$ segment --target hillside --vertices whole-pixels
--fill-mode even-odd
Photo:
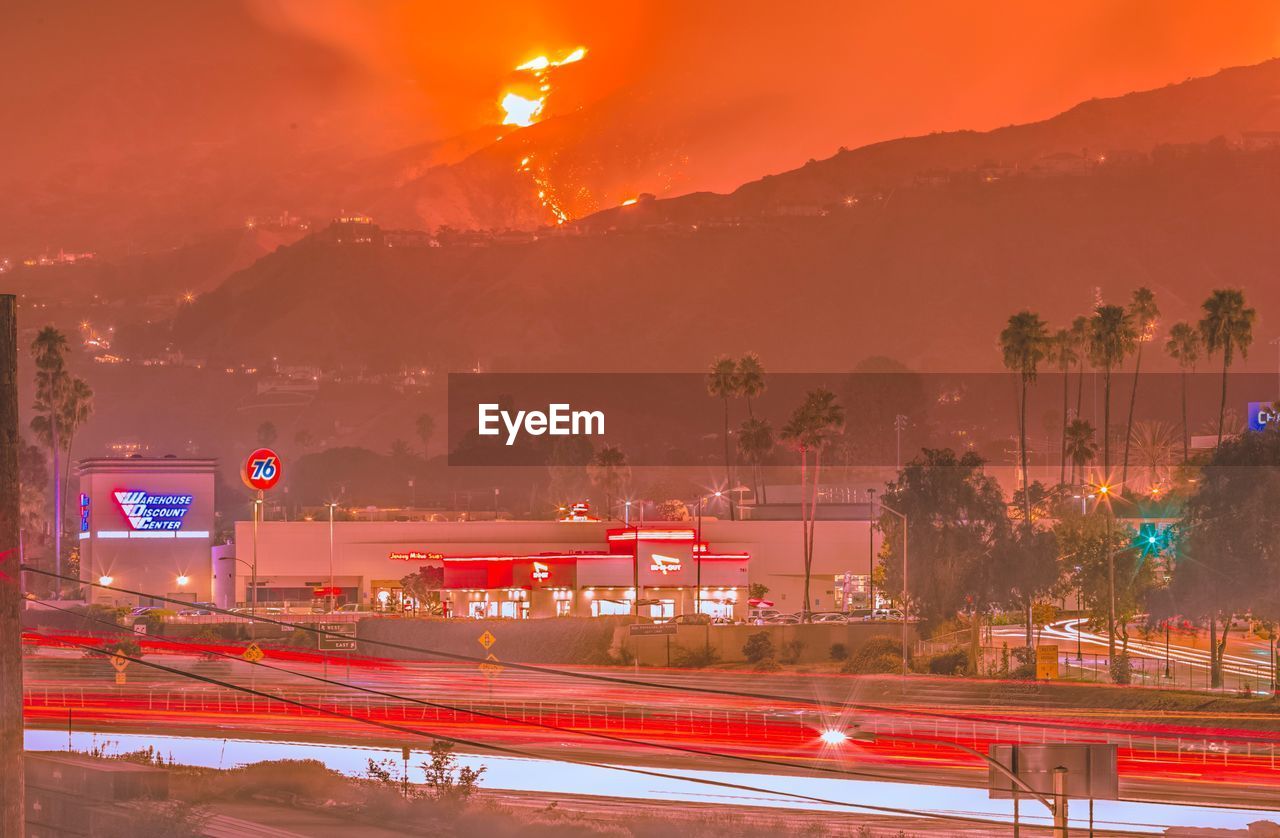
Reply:
[[[1138,284],[1149,284],[1159,294],[1167,322],[1193,316],[1210,287],[1242,285],[1260,312],[1259,339],[1280,303],[1274,272],[1280,253],[1273,220],[1280,216],[1280,151],[1237,151],[1220,142],[1172,149],[1072,176],[1013,176],[989,183],[963,178],[901,187],[883,197],[815,217],[745,216],[697,226],[657,223],[606,233],[556,236],[525,244],[408,248],[331,244],[316,236],[267,256],[182,312],[173,333],[176,344],[196,358],[255,361],[274,355],[331,366],[429,364],[442,369],[691,369],[718,352],[760,351],[775,369],[842,369],[870,354],[889,355],[927,369],[989,369],[999,362],[993,344],[1003,320],[1018,307],[1031,306],[1058,324],[1092,306],[1096,287],[1109,299],[1122,300]]]

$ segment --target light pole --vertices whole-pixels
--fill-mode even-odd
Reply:
[[[328,612],[333,613],[335,604],[334,583],[335,546],[334,531],[334,521],[336,502],[331,502],[327,503],[329,515],[329,574],[328,593],[329,603]]]
[[[898,517],[902,522],[903,531],[902,535],[903,549],[902,594],[902,673],[904,679],[908,673],[908,580],[908,523],[907,516],[884,503],[882,498],[880,508]]]
[[[909,417],[901,414],[897,414],[894,421],[894,425],[896,433],[896,470],[901,471],[901,435],[902,431],[906,426]]]
[[[868,489],[869,506],[868,519],[868,542],[869,556],[868,573],[869,595],[869,606],[873,619],[876,606],[874,580],[874,524],[875,520],[874,509],[874,499],[875,487]]]
[[[258,529],[259,521],[262,516],[263,491],[259,490],[254,501],[253,536],[253,558],[252,562],[253,572],[251,604],[251,616],[256,617],[256,609],[258,596],[256,574],[258,551]]]
[[[256,595],[257,563],[256,565],[256,554],[253,563],[231,556],[225,556],[219,557],[219,561],[234,561],[244,565],[250,569],[251,575],[251,586],[255,595]],[[253,640],[256,635],[256,619],[250,619],[250,639]],[[108,579],[111,577],[102,577]]]

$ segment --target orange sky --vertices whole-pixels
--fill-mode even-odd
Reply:
[[[499,122],[499,100],[519,62],[585,45],[590,55],[557,78],[549,116],[610,100],[687,155],[678,190],[729,189],[743,182],[868,142],[937,130],[982,129],[1047,117],[1085,99],[1164,85],[1233,65],[1256,63],[1280,54],[1280,4],[1270,0],[1084,0],[1053,4],[1028,0],[792,3],[737,1],[426,3],[415,0],[78,0],[53,5],[23,0],[0,4],[0,92],[8,123],[0,141],[0,180],[22,201],[44,200],[43,217],[19,231],[23,246],[73,244],[83,194],[109,203],[123,191],[152,206],[156,195],[181,203],[193,180],[223,185],[224,218],[265,199],[251,188],[284,171],[289,179]],[[25,222],[21,213],[3,219],[8,229]],[[56,235],[39,226],[65,221]]]
[[[698,112],[741,121],[742,132],[724,152],[733,164],[714,178],[720,188],[845,146],[935,130],[987,128],[1046,117],[1084,99],[1153,87],[1234,65],[1256,63],[1280,54],[1280,4],[1263,0],[1223,3],[1186,0],[1082,0],[1068,4],[1013,1],[966,3],[931,0],[901,4],[874,2],[817,3],[557,2],[507,3],[505,14],[470,4],[392,2],[356,4],[343,0],[264,0],[256,8],[262,21],[338,48],[403,101],[415,117],[427,116],[441,132],[459,131],[491,117],[507,68],[534,55],[586,45],[591,51],[574,97],[553,102],[561,108],[583,105],[629,84],[650,86],[673,119],[697,119]]]

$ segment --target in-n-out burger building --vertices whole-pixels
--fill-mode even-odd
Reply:
[[[632,613],[638,596],[641,614],[663,619],[700,610],[713,616],[733,617],[737,604],[747,599],[749,553],[714,553],[705,542],[698,541],[696,529],[669,526],[607,529],[605,550],[483,555],[441,555],[443,571],[442,599],[448,614],[456,616],[516,618],[558,616],[595,616]]]
[[[700,528],[690,523],[657,523],[626,527],[619,522],[567,521],[335,522],[331,531],[328,521],[260,522],[256,542],[258,603],[294,605],[322,601],[331,585],[343,603],[362,603],[376,610],[400,611],[409,597],[401,580],[429,567],[449,615],[523,618],[628,614],[639,598],[641,614],[659,617],[694,613],[700,601],[704,613],[741,619],[747,616],[750,583],[766,585],[766,599],[785,612],[803,608],[803,550],[799,521],[728,521],[705,517]],[[878,534],[871,539],[866,521],[819,521],[811,590],[814,611],[863,606],[849,580],[865,579],[872,549],[879,550]],[[255,562],[253,524],[247,521],[236,523],[235,545],[214,547],[214,602],[226,608],[250,601],[250,568]]]

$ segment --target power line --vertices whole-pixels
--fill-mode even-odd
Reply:
[[[795,768],[792,764],[766,758],[724,753],[685,746],[612,735],[595,731],[585,731],[545,722],[513,717],[491,712],[464,708],[301,672],[284,667],[246,660],[240,656],[207,648],[197,643],[173,639],[167,641],[241,663],[259,667],[316,682],[424,706],[452,711],[489,719],[551,730],[571,735],[579,735],[629,745],[662,749],[692,755],[764,765],[771,767]],[[808,764],[807,767],[819,772],[889,781],[900,781],[898,777],[881,773],[857,771]],[[39,601],[41,606],[116,628],[120,626],[107,620],[86,615],[77,615],[69,609]]]
[[[801,696],[787,696],[730,689],[652,681],[564,669],[542,665],[503,661],[503,667],[521,671],[681,693],[695,693],[806,705],[828,711],[838,706],[834,702]],[[988,719],[957,713],[923,710],[862,702],[839,702],[839,710],[855,710],[954,722],[991,723]],[[22,570],[63,580],[187,607],[191,605],[190,601],[69,577],[23,564]],[[361,643],[469,663],[485,663],[486,659],[460,653],[449,652],[372,638],[358,638]],[[324,630],[305,623],[294,623],[255,615],[239,613],[211,606],[202,606],[206,610],[221,614],[349,641],[350,636]],[[1075,733],[1109,734],[1117,732],[1110,728],[1036,720],[1021,720],[1013,724],[1024,727]],[[1273,742],[1269,739],[1228,734],[1203,734],[1198,737],[1183,733],[1183,738],[1200,738],[1208,741]]]
[[[999,821],[967,815],[942,815],[923,811],[861,803],[853,803],[728,782],[675,774],[654,770],[603,763],[561,755],[546,756],[527,750],[432,732],[360,716],[281,696],[207,676],[181,670],[118,652],[111,655],[178,676],[280,702],[288,705],[401,733],[528,759],[576,764],[591,767],[770,795],[778,795],[802,801],[890,814],[969,822],[987,825],[1005,825]],[[105,655],[97,646],[65,641],[70,646]]]

